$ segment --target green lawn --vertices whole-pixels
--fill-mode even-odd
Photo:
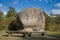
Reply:
[[[18,37],[14,37],[10,36],[6,37],[1,35],[1,34],[5,34],[5,31],[0,31],[0,40],[60,40],[60,32],[48,32],[46,33],[46,37],[30,37],[26,38]]]
[[[60,32],[47,32],[46,36],[47,34],[47,36],[52,38],[59,39],[60,40]]]

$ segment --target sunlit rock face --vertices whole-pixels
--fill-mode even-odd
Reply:
[[[31,28],[35,30],[45,29],[45,17],[42,9],[36,8],[30,8],[28,9],[22,10],[18,15],[19,20],[21,21],[24,26],[24,28]]]

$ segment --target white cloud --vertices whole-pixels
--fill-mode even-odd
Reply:
[[[14,4],[16,4],[20,1],[18,0],[14,0],[13,3]]]
[[[60,8],[60,3],[58,3],[53,6],[55,6],[59,8]]]
[[[47,2],[50,0],[37,0],[40,2],[44,1]]]
[[[51,13],[54,14],[60,14],[60,9],[55,9],[51,10]]]
[[[3,12],[5,16],[7,14],[4,10]]]

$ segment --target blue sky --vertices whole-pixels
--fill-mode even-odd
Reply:
[[[18,12],[25,8],[43,8],[44,11],[48,14],[52,13],[55,14],[59,14],[60,12],[60,0],[0,0],[0,6],[5,14],[6,14],[9,9],[9,5],[10,6],[14,7],[17,12]]]

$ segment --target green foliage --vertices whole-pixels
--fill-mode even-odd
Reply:
[[[10,7],[9,6],[9,10],[7,14],[7,17],[12,17],[12,16],[16,17],[16,13],[17,13],[14,8]]]
[[[15,31],[23,29],[23,25],[18,23],[15,19],[14,21],[10,22],[8,29],[11,31]]]
[[[16,17],[17,13],[14,8],[10,7],[9,6],[9,10],[7,14],[4,18],[4,20],[1,24],[0,22],[0,26],[3,30],[4,28],[7,29],[9,25],[12,21],[16,20]],[[0,20],[2,20],[2,14],[3,16],[2,12],[0,12],[1,14]]]
[[[9,11],[8,11],[6,16],[3,18],[3,13],[4,12],[0,11],[0,30],[5,29],[11,28],[8,30],[13,29],[11,30],[17,29],[21,29],[19,28],[23,29],[23,25],[22,27],[23,24],[22,23],[17,21],[16,19],[17,17],[17,13],[13,7],[9,7]],[[57,17],[52,17],[48,15],[44,12],[45,18],[46,18],[45,25],[46,23],[45,28],[45,30],[50,31],[60,31],[60,15],[55,16]]]
[[[3,22],[2,24],[3,20],[3,13],[0,9],[0,30],[3,29]]]
[[[58,16],[54,18],[56,19],[55,20],[57,24],[60,24],[60,17]]]
[[[46,30],[51,31],[60,31],[60,17],[58,16],[54,17],[48,16],[46,14],[46,28],[45,26]]]
[[[57,15],[56,17],[48,16],[44,11],[45,18],[46,16],[45,26],[45,30],[50,31],[60,31],[60,16]]]
[[[43,10],[45,17],[46,21],[45,19],[45,30],[48,30],[50,28],[48,27],[49,21],[49,17]]]
[[[0,23],[3,19],[3,13],[4,12],[0,11]]]
[[[6,16],[7,26],[8,24],[7,28],[11,25],[9,25],[12,21],[16,20],[16,17],[17,13],[14,8],[10,7],[9,6],[9,10]],[[13,23],[12,22],[12,24],[13,24]]]

